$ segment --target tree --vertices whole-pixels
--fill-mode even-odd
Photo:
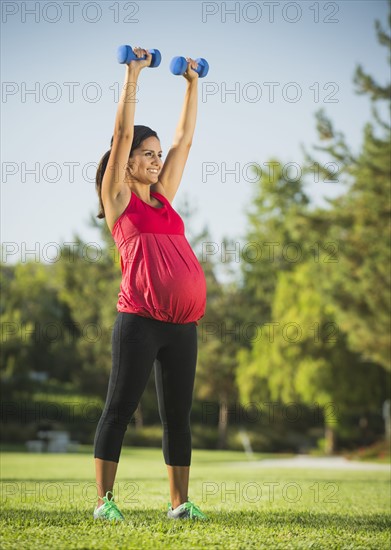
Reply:
[[[260,396],[263,384],[268,387],[273,396],[284,401],[299,399],[307,403],[314,399],[324,408],[330,402],[341,411],[362,406],[380,408],[387,379],[381,368],[390,369],[390,264],[389,228],[390,218],[389,183],[391,152],[390,125],[381,120],[374,106],[371,112],[383,133],[381,137],[376,136],[373,123],[366,124],[361,152],[355,157],[351,152],[342,133],[336,131],[322,110],[317,113],[318,132],[321,140],[330,142],[327,147],[315,146],[336,161],[347,190],[343,196],[328,201],[332,208],[310,210],[299,200],[300,207],[293,209],[292,195],[283,188],[284,209],[278,209],[274,188],[265,189],[261,178],[260,199],[254,201],[257,207],[254,217],[249,219],[255,240],[265,235],[271,226],[283,243],[296,234],[298,242],[314,255],[306,254],[294,265],[289,266],[277,261],[277,269],[265,267],[264,262],[254,267],[245,264],[245,283],[265,313],[259,316],[261,329],[268,320],[284,324],[294,322],[301,328],[312,321],[321,327],[325,325],[338,327],[339,341],[330,344],[304,336],[300,342],[291,342],[285,334],[275,341],[265,340],[239,352],[237,379],[242,399]],[[380,86],[358,66],[356,70],[355,81],[359,93],[368,93],[373,101],[389,100],[390,85]],[[317,163],[323,176],[335,180],[334,162],[323,167]],[[376,22],[379,43],[390,46],[390,39]],[[306,173],[312,172],[316,160],[306,152]],[[330,451],[333,446],[333,429],[327,429]],[[323,241],[328,252],[314,246]],[[269,215],[264,214],[269,200]],[[272,195],[268,200],[264,189]]]
[[[15,392],[19,394],[31,395],[35,387],[32,377],[38,372],[50,378],[65,382],[70,381],[73,371],[80,367],[72,339],[71,320],[70,313],[65,303],[61,301],[53,275],[53,266],[28,262],[10,266],[2,265],[2,290],[1,323],[3,335],[2,342],[2,377],[10,393]]]
[[[390,123],[381,120],[377,107],[381,102],[387,102],[389,111],[391,107],[390,95],[391,84],[380,85],[358,65],[355,70],[354,81],[357,94],[370,96],[373,120],[365,125],[361,151],[356,157],[352,154],[341,132],[335,132],[332,124],[321,109],[317,114],[319,138],[330,143],[326,146],[314,148],[324,152],[338,163],[341,177],[348,189],[343,196],[328,201],[332,207],[331,213],[322,215],[330,240],[339,243],[338,258],[338,269],[334,269],[325,289],[333,299],[337,323],[346,334],[351,350],[359,351],[367,361],[380,364],[387,370],[391,370],[390,337],[391,332],[390,297],[391,280],[390,215],[391,132]],[[380,22],[376,20],[375,25],[379,43],[390,48],[391,38],[383,30]],[[311,165],[316,161],[310,154],[306,153],[307,160]],[[391,9],[388,22],[391,29]],[[330,173],[324,169],[324,174],[330,178]]]
[[[263,332],[263,337],[257,340],[251,351],[243,351],[239,353],[240,366],[237,373],[238,384],[244,399],[257,398],[260,385],[267,383],[271,393],[271,397],[284,403],[303,403],[322,412],[325,424],[326,451],[331,454],[335,449],[335,438],[340,422],[340,414],[364,409],[376,411],[387,394],[387,378],[383,369],[378,365],[365,361],[359,353],[350,350],[346,341],[346,336],[335,321],[335,311],[324,287],[324,281],[328,279],[332,266],[324,263],[325,254],[319,260],[299,265],[293,272],[285,272],[280,274],[272,310],[273,322]],[[251,376],[251,386],[247,381]]]
[[[302,214],[306,213],[309,200],[303,189],[303,183],[300,178],[294,179],[284,169],[282,164],[276,159],[272,159],[267,163],[271,170],[263,172],[257,171],[259,180],[247,214],[249,227],[246,233],[241,258],[241,266],[242,278],[241,285],[242,299],[245,306],[248,318],[260,325],[270,320],[271,312],[271,305],[277,281],[277,274],[282,271],[290,271],[298,261],[303,261],[310,251],[301,249],[297,250],[298,241],[297,237],[301,234]]]

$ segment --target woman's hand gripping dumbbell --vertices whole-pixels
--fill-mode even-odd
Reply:
[[[161,62],[161,55],[160,51],[156,49],[146,50],[139,48],[133,48],[128,45],[120,45],[117,50],[117,59],[120,64],[128,64],[134,61],[142,63],[142,66],[147,66],[151,68],[154,68],[159,66]],[[143,63],[148,60],[147,64]]]
[[[198,74],[199,78],[205,77],[208,73],[209,69],[209,65],[207,61],[203,58],[198,58],[194,61],[189,58],[185,58],[181,56],[176,56],[171,60],[170,67],[170,71],[175,75],[183,75],[187,72],[188,64],[190,61],[190,67]],[[195,62],[196,66],[193,66]]]

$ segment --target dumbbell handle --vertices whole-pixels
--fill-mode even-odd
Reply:
[[[117,59],[120,64],[128,64],[134,60],[145,60],[147,56],[142,56],[141,58],[137,57],[130,45],[120,45],[117,50]],[[161,56],[160,51],[156,49],[148,50],[148,51],[152,56],[151,64],[148,66],[154,68],[160,65],[161,60]]]

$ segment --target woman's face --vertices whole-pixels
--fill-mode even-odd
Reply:
[[[134,150],[129,160],[130,173],[132,177],[143,183],[150,184],[158,183],[158,178],[162,168],[163,163],[160,142],[156,137],[152,136],[144,140],[138,148]]]

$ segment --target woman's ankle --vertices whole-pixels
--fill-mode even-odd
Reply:
[[[186,502],[187,502],[188,499],[182,500],[184,499],[179,498],[177,499],[173,499],[171,506],[173,510],[175,509]]]
[[[104,502],[99,496],[98,499],[97,503],[96,508],[98,508],[105,503]]]
[[[106,497],[107,497],[108,500],[110,500],[113,498],[113,494],[112,491],[108,491],[103,495],[105,496],[99,496],[98,494],[98,500],[97,507],[98,507],[104,504],[104,502],[103,498]]]

